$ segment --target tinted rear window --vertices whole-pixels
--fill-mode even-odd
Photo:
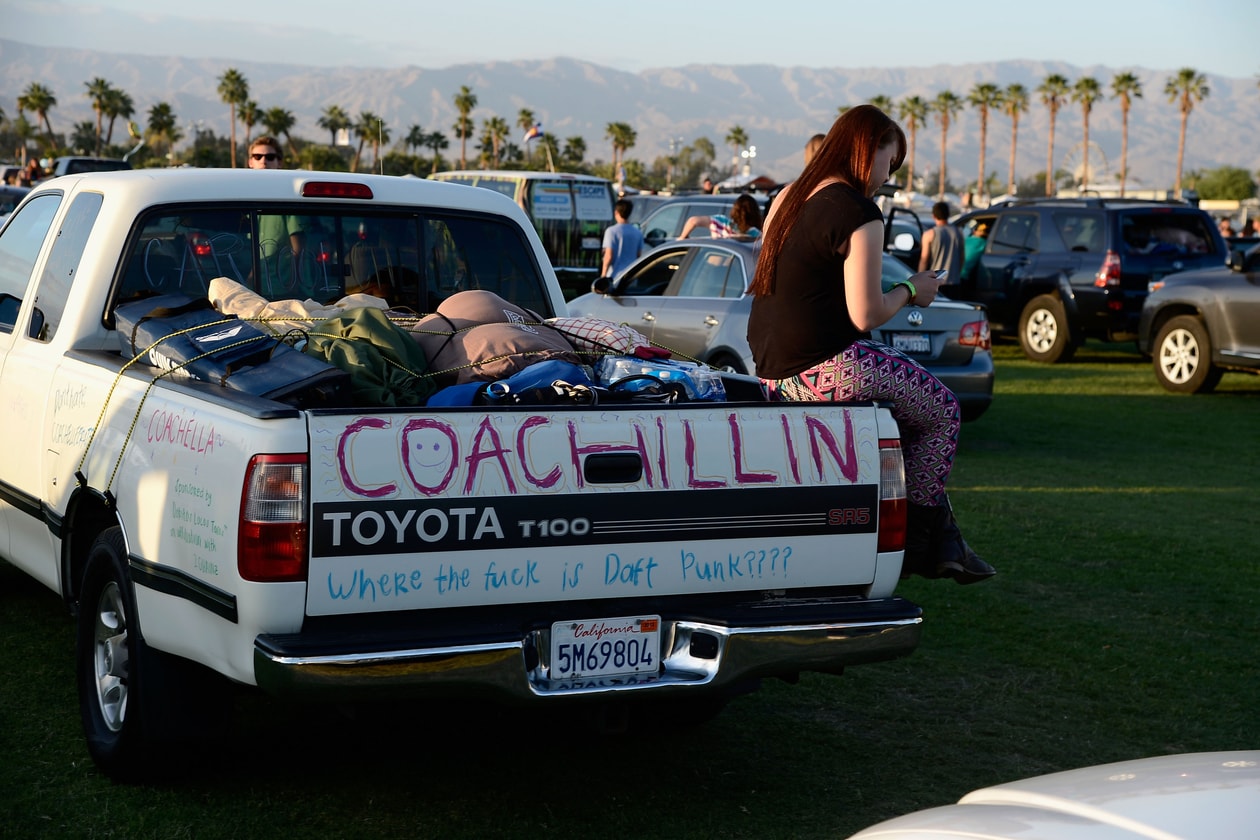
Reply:
[[[1171,210],[1150,210],[1146,211],[1122,213],[1120,219],[1121,239],[1126,253],[1176,257],[1183,256],[1208,255],[1216,253],[1216,245],[1207,219],[1203,214],[1179,212]]]

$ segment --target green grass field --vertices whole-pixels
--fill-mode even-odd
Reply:
[[[777,682],[732,703],[719,719],[695,730],[619,737],[573,732],[562,718],[530,718],[467,705],[384,709],[354,717],[242,695],[233,736],[161,785],[114,786],[90,763],[80,731],[72,674],[73,626],[54,595],[0,563],[0,755],[0,838],[490,837],[840,838],[884,818],[953,801],[975,787],[1078,766],[1170,753],[1259,747],[1260,527],[1260,377],[1229,374],[1213,396],[1166,395],[1131,349],[1087,344],[1069,366],[1026,363],[1012,344],[999,346],[996,403],[982,419],[965,425],[951,493],[967,539],[1000,570],[996,580],[967,588],[943,581],[909,580],[901,590],[925,610],[924,642],[910,658],[853,669],[841,678],[809,674],[795,687]]]

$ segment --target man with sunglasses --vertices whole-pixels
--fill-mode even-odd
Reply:
[[[272,137],[264,135],[254,139],[249,148],[247,159],[248,167],[252,169],[279,169],[283,162],[283,157],[280,144]]]
[[[314,283],[310,276],[312,268],[303,261],[304,233],[300,217],[284,214],[268,214],[259,215],[259,253],[264,265],[264,280],[260,292],[272,299],[292,298],[303,299],[312,295]],[[278,169],[282,167],[283,159],[281,144],[273,137],[262,135],[250,142],[247,166],[252,169]]]

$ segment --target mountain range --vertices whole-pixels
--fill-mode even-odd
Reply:
[[[1027,178],[1045,169],[1050,118],[1035,91],[1048,74],[1059,73],[1071,81],[1092,75],[1108,96],[1094,104],[1090,117],[1091,161],[1096,181],[1114,179],[1121,154],[1121,116],[1118,102],[1109,96],[1111,80],[1120,71],[1138,76],[1145,95],[1133,102],[1129,128],[1130,187],[1167,189],[1175,179],[1180,113],[1164,94],[1165,83],[1178,68],[1150,69],[1025,60],[902,68],[782,67],[763,64],[693,65],[628,72],[572,59],[464,64],[437,69],[298,66],[287,64],[146,56],[38,46],[0,38],[0,103],[12,118],[18,96],[34,81],[52,89],[58,103],[49,115],[56,132],[68,132],[75,123],[95,119],[85,85],[98,76],[131,96],[141,125],[153,103],[170,103],[186,136],[196,124],[226,136],[230,112],[217,93],[218,80],[230,66],[242,73],[259,108],[285,107],[298,119],[293,135],[318,142],[327,135],[315,122],[327,106],[337,104],[353,117],[368,110],[383,118],[396,143],[415,125],[448,135],[447,159],[458,158],[453,97],[465,85],[476,95],[475,122],[497,115],[514,126],[520,109],[531,109],[546,131],[560,140],[583,136],[589,162],[612,160],[606,125],[624,121],[637,132],[636,144],[625,155],[648,164],[670,153],[670,144],[687,145],[704,136],[718,149],[715,175],[729,174],[735,152],[724,140],[734,126],[740,126],[756,150],[753,172],[784,181],[800,171],[802,146],[811,134],[827,130],[841,108],[884,94],[896,102],[912,94],[929,100],[947,88],[963,98],[975,83],[1022,84],[1030,91],[1030,106],[1018,125],[1016,178]],[[1184,171],[1229,165],[1260,171],[1260,92],[1255,79],[1208,76],[1209,96],[1195,105],[1188,124]],[[946,152],[947,174],[955,184],[976,179],[981,134],[978,112],[966,107],[950,126]],[[1055,133],[1055,169],[1074,169],[1083,149],[1081,107],[1069,101],[1059,111]],[[1006,184],[1012,127],[1007,116],[990,113],[985,168]],[[931,173],[933,187],[940,162],[940,129],[932,118],[916,135],[916,174]]]

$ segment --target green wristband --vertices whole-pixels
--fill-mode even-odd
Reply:
[[[917,295],[917,289],[911,281],[907,280],[901,280],[893,284],[895,289],[896,286],[904,286],[910,292],[910,297],[907,303],[908,305],[912,305]]]

